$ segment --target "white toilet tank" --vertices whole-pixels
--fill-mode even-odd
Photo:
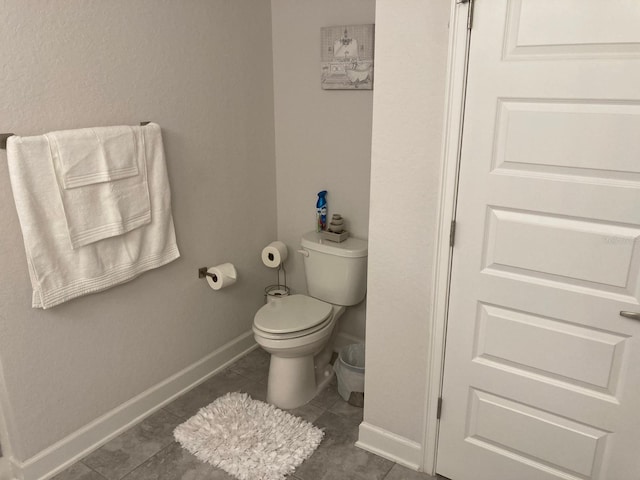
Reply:
[[[364,299],[366,291],[368,245],[366,240],[351,238],[339,243],[323,239],[320,233],[310,232],[303,235],[301,245],[304,252],[304,263],[308,294],[313,297],[335,305],[349,306],[358,304]]]

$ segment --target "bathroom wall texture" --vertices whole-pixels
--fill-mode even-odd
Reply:
[[[376,0],[376,83],[374,95],[369,244],[369,276],[367,309],[365,401],[364,424],[409,442],[415,454],[420,455],[428,368],[427,361],[430,341],[428,330],[430,320],[441,163],[441,148],[450,2],[446,0]]]
[[[372,91],[338,90],[322,90],[320,83],[320,28],[326,26],[375,23],[375,0],[272,0],[273,55],[277,181],[278,236],[289,246],[290,258],[286,264],[288,281],[295,293],[307,293],[301,256],[294,251],[299,248],[302,233],[315,229],[315,207],[318,191],[328,190],[329,215],[339,213],[345,216],[348,230],[356,237],[368,238],[370,156],[371,152]],[[341,332],[363,339],[365,330],[365,301],[358,306],[348,309],[339,326]]]
[[[4,414],[8,425],[12,456],[22,463],[103,415],[238,338],[249,333],[255,311],[263,304],[263,288],[271,281],[271,272],[259,261],[261,248],[276,237],[276,212],[271,19],[269,2],[246,0],[194,0],[187,2],[160,0],[71,0],[66,2],[1,0],[0,64],[0,131],[27,135],[68,128],[156,121],[163,129],[177,238],[182,257],[173,263],[143,274],[129,283],[43,311],[30,308],[31,293],[21,233],[11,191],[4,151],[0,151],[0,354]],[[197,277],[197,268],[229,261],[236,264],[239,283],[216,293]]]

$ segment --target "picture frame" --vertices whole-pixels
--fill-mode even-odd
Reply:
[[[374,24],[364,24],[362,25],[345,25],[325,27],[321,27],[321,84],[323,90],[373,90],[374,42],[375,33]]]

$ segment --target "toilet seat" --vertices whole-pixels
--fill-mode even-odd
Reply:
[[[289,334],[277,334],[269,333],[259,329],[254,324],[253,329],[254,333],[266,339],[279,340],[284,340],[297,338],[310,335],[324,328],[331,323],[331,318],[329,318],[317,326],[312,328],[300,331],[288,333]]]
[[[325,327],[332,321],[332,305],[305,295],[291,295],[265,305],[255,314],[253,328],[256,333],[265,338],[276,339],[282,339],[295,338],[311,334]]]

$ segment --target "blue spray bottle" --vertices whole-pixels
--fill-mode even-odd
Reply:
[[[317,232],[319,232],[326,229],[327,221],[327,202],[326,197],[327,191],[322,191],[318,193],[318,199],[316,205],[316,218]]]

